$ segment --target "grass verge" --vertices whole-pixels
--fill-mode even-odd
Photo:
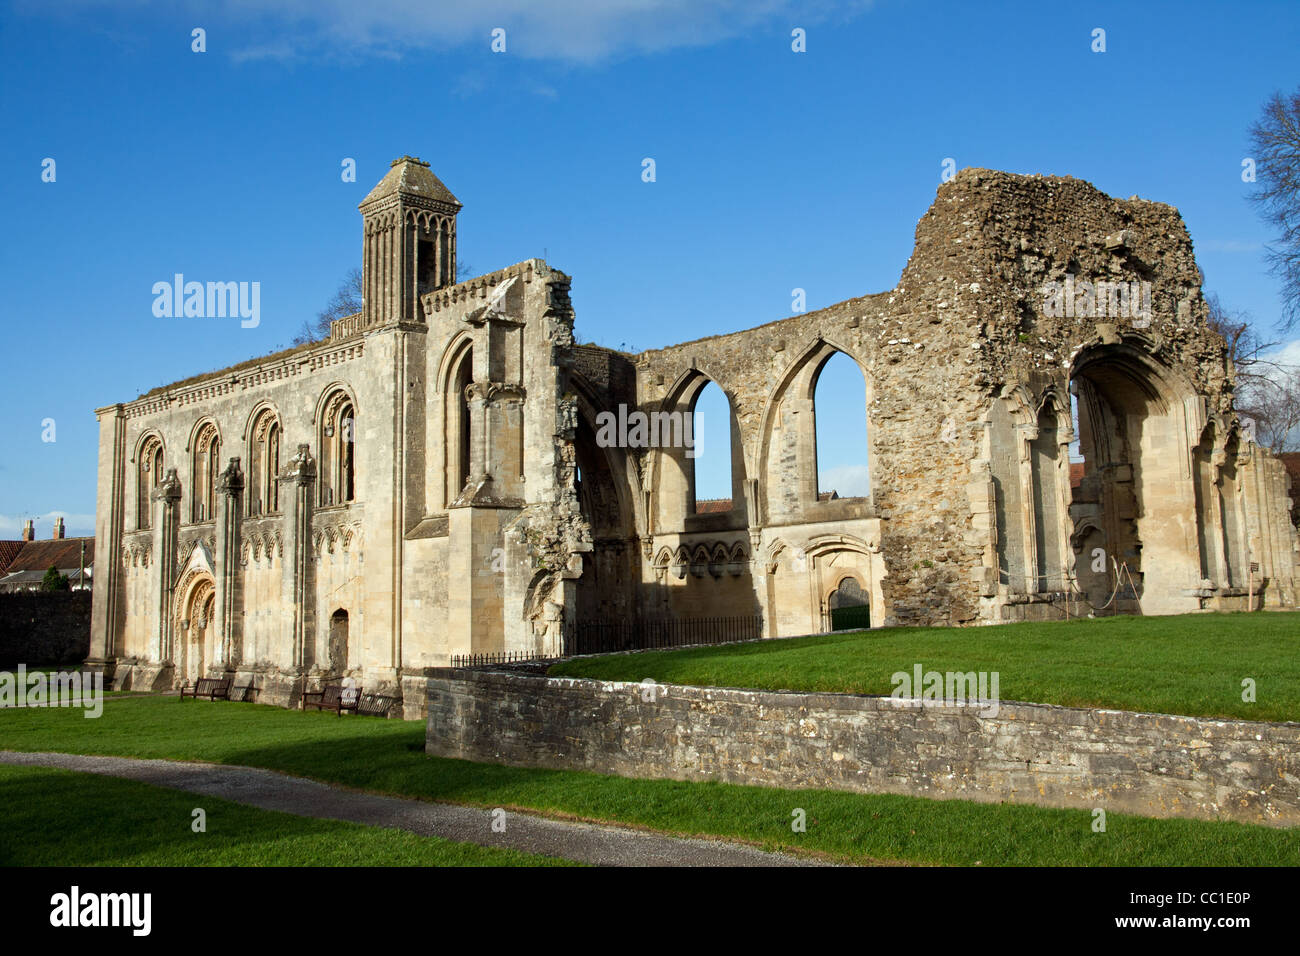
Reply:
[[[733,839],[772,849],[812,852],[847,861],[966,865],[1300,865],[1300,831],[1215,821],[1153,819],[1110,812],[1105,833],[1092,833],[1089,811],[813,790],[794,791],[727,784],[630,779],[583,772],[517,768],[427,757],[423,751],[425,727],[417,723],[288,711],[260,705],[179,701],[174,698],[137,698],[108,702],[101,719],[89,720],[73,709],[0,710],[0,749],[100,754],[203,761],[267,768],[370,791],[477,806],[522,809],[562,817],[618,823],[666,832]],[[792,813],[799,808],[807,813],[807,833],[791,832]]]
[[[315,819],[254,808],[223,800],[111,777],[55,769],[0,765],[0,805],[5,806],[5,825],[0,830],[0,866],[525,866],[569,864],[541,856],[421,836],[402,830]],[[205,832],[193,832],[194,808],[206,811]]]
[[[998,672],[1000,700],[1262,721],[1300,721],[1300,613],[1273,612],[1095,619],[971,628],[896,628],[736,645],[603,656],[561,662],[550,669],[552,675],[601,679],[764,689],[890,695],[895,672],[912,673],[915,664],[940,672]],[[1255,701],[1243,701],[1243,679],[1255,681]]]

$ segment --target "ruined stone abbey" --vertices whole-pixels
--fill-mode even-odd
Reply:
[[[456,199],[424,162],[404,156],[362,202],[363,311],[335,322],[329,338],[101,407],[91,660],[121,687],[174,687],[208,674],[230,674],[266,702],[292,703],[307,686],[343,676],[404,697],[408,717],[424,708],[424,670],[465,654],[559,655],[586,622],[749,618],[764,637],[826,631],[841,600],[868,604],[872,626],[986,623],[1096,614],[1295,607],[1297,547],[1283,466],[1252,440],[1233,410],[1233,369],[1222,338],[1209,329],[1191,240],[1175,208],[1152,201],[1111,199],[1083,181],[966,169],[944,185],[916,229],[915,249],[895,289],[741,331],[635,354],[575,343],[569,277],[537,258],[456,283]],[[709,381],[722,388],[731,406],[732,499],[706,508],[696,502],[693,460],[681,443],[633,448],[597,440],[597,415],[622,407],[654,414],[689,411]],[[816,415],[866,414],[871,496],[836,498],[817,486]],[[818,409],[813,397],[820,370],[836,351],[854,359],[867,381],[866,409]]]

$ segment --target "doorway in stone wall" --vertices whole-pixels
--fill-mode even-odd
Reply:
[[[832,631],[864,629],[871,627],[871,617],[869,599],[856,578],[850,576],[843,579],[829,597],[830,627]]]
[[[213,632],[213,619],[215,612],[215,595],[210,587],[201,585],[196,591],[191,601],[188,622],[188,628],[185,632],[184,659],[183,669],[184,677],[191,685],[206,675],[206,669],[212,661],[212,650],[210,636]]]

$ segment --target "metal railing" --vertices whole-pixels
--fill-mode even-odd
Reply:
[[[525,652],[514,651],[510,652],[494,652],[451,656],[451,668],[463,668],[502,664],[528,662],[546,660],[552,660],[556,658]]]
[[[577,624],[564,641],[564,656],[605,653],[641,649],[667,648],[699,644],[716,644],[762,638],[762,618],[758,615],[746,616],[690,618],[652,618],[584,621]]]

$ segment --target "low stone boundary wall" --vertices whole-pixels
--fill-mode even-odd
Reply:
[[[927,704],[921,709],[899,708],[888,697],[763,691],[554,678],[490,671],[433,669],[428,680],[427,754],[517,766],[583,770],[633,777],[720,781],[787,788],[816,788],[1126,812],[1154,816],[1186,816],[1286,826],[1300,824],[1300,724],[1220,720],[1003,702],[994,717],[979,716],[980,707]]]

